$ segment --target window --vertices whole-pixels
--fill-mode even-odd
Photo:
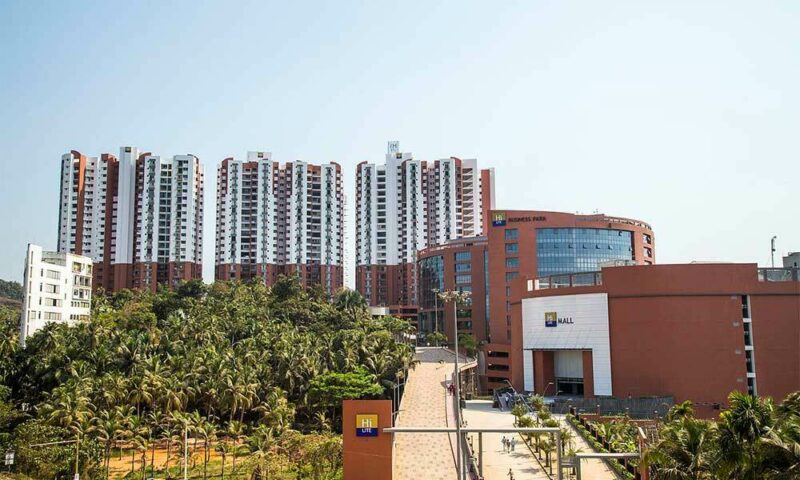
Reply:
[[[506,272],[505,276],[506,282],[510,282],[513,280],[518,276],[518,272]]]
[[[505,246],[505,251],[507,254],[511,254],[519,252],[518,251],[518,244],[516,243],[506,243]]]
[[[461,263],[459,264],[455,264],[455,272],[459,273],[466,272],[470,272],[471,270],[471,264],[467,263]]]
[[[515,257],[513,258],[506,258],[506,268],[519,268],[519,258]]]
[[[46,278],[50,279],[59,280],[60,278],[60,272],[51,270],[47,270],[46,274]]]
[[[633,233],[625,230],[589,228],[541,228],[536,230],[536,252],[537,268],[536,275],[540,277],[552,275],[598,271],[600,263],[616,260],[631,260],[635,259],[633,248]]]
[[[456,252],[454,257],[456,262],[461,261],[469,261],[471,258],[471,252],[467,251],[465,252]]]
[[[470,284],[471,282],[471,275],[456,275],[455,282],[457,284]]]
[[[518,229],[514,228],[516,229],[506,229],[505,232],[505,239],[508,240],[514,240],[518,239]]]

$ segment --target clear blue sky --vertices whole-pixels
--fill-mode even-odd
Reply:
[[[54,249],[57,232],[59,158],[72,148],[93,156],[130,144],[163,155],[194,153],[202,159],[206,170],[205,273],[209,281],[213,271],[215,165],[226,156],[243,156],[249,150],[270,150],[276,160],[336,161],[342,163],[352,208],[354,165],[364,160],[381,162],[388,140],[397,140],[418,158],[477,157],[482,166],[496,167],[498,207],[609,213],[643,219],[655,227],[659,263],[713,260],[769,263],[769,237],[778,235],[779,254],[800,248],[800,2],[650,1],[402,2],[113,2],[11,1],[0,1],[0,278],[21,280],[25,245],[32,241]]]

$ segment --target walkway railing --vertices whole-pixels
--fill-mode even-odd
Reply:
[[[471,427],[465,427],[460,429],[462,434],[473,433],[477,433],[479,446],[478,463],[478,473],[482,478],[483,464],[482,433],[516,433],[520,434],[531,433],[546,433],[554,435],[556,442],[556,463],[557,467],[556,476],[556,480],[562,480],[562,462],[561,449],[562,443],[561,432],[560,428],[548,427],[522,428]],[[451,427],[394,427],[382,429],[384,433],[414,433],[418,434],[433,433],[456,433],[458,429]]]

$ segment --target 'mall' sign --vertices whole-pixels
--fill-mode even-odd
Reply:
[[[573,317],[563,317],[559,318],[556,312],[545,312],[545,327],[556,327],[560,324],[574,324]]]

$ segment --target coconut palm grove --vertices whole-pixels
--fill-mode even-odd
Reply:
[[[82,478],[89,479],[202,478],[280,479],[333,479],[342,477],[341,401],[353,398],[391,398],[394,382],[414,366],[414,348],[406,342],[413,330],[408,322],[390,317],[373,320],[360,294],[344,289],[330,299],[320,288],[303,289],[295,277],[284,277],[269,288],[260,283],[188,282],[173,291],[163,290],[155,294],[123,290],[109,296],[100,291],[93,299],[91,321],[69,326],[53,322],[30,338],[23,350],[17,346],[19,311],[13,305],[0,307],[0,452],[14,452],[13,473],[0,473],[18,479]],[[656,438],[642,455],[654,479],[800,479],[800,391],[778,401],[733,392],[728,408],[715,420],[695,418],[691,402],[676,404],[658,424]],[[594,429],[592,443],[600,451],[636,451],[635,427],[626,417]],[[621,478],[633,478],[625,469],[617,469]],[[539,396],[540,409],[536,419],[547,412]],[[578,432],[588,438],[592,434],[579,425]]]
[[[346,398],[383,398],[391,395],[390,381],[413,364],[413,348],[399,341],[410,325],[397,319],[371,320],[361,295],[344,289],[330,301],[321,289],[303,289],[295,278],[288,277],[268,288],[258,284],[188,282],[173,292],[164,290],[156,294],[126,291],[94,297],[92,320],[72,327],[52,323],[29,339],[24,349],[17,348],[18,310],[2,308],[3,331],[0,340],[0,452],[15,451],[14,471],[36,480],[80,473],[80,478],[182,478],[181,465],[186,454],[191,478],[336,478],[341,476],[340,405]]]

